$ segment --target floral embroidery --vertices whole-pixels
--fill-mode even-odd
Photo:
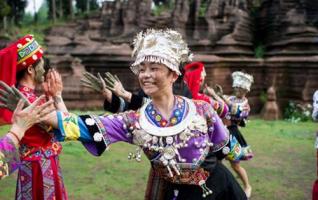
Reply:
[[[159,127],[170,127],[175,125],[181,122],[185,113],[186,107],[186,105],[185,100],[178,96],[176,96],[175,99],[175,104],[174,109],[172,113],[172,115],[169,120],[164,119],[160,113],[154,108],[153,104],[149,104],[145,110],[146,110],[146,114],[148,118],[149,119],[155,124]]]
[[[57,140],[53,137],[51,140],[51,145],[50,145],[46,147],[35,147],[29,146],[25,144],[21,144],[19,151],[21,159],[22,160],[28,160],[32,161],[36,160],[40,160],[44,157],[50,158],[48,157],[50,157],[59,155],[62,149],[62,145],[56,141]]]

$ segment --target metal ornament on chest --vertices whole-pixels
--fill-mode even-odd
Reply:
[[[141,148],[147,148],[152,151],[155,151],[160,153],[159,159],[164,166],[167,167],[170,177],[175,176],[173,174],[180,175],[180,170],[177,159],[181,162],[186,162],[186,160],[180,156],[179,149],[183,148],[188,146],[187,142],[195,135],[188,129],[184,130],[182,133],[171,136],[156,136],[152,135],[141,129],[136,129],[132,132],[133,138],[133,143],[139,146],[136,150],[136,153],[129,153],[128,159],[134,158],[138,161],[140,161],[141,153]]]
[[[188,147],[188,141],[192,138],[200,137],[208,132],[205,118],[204,118],[196,113],[196,108],[194,104],[189,100],[184,101],[189,104],[189,112],[180,123],[170,127],[158,127],[151,123],[146,119],[145,114],[147,105],[143,106],[140,111],[140,117],[139,121],[134,122],[129,129],[131,130],[131,134],[133,137],[133,143],[139,146],[135,154],[130,153],[128,157],[131,158],[135,158],[138,162],[141,155],[141,148],[143,148],[160,153],[157,158],[161,163],[164,166],[168,169],[169,175],[171,178],[175,175],[180,175],[180,168],[178,163],[183,163],[187,162],[186,159],[182,158],[179,152],[180,149]],[[204,151],[205,147],[214,145],[207,140],[205,140],[199,144],[196,142],[194,143],[195,147],[200,149],[200,153]],[[191,162],[195,163],[196,159]],[[201,133],[202,134],[198,134],[197,131]],[[149,104],[150,102],[146,103]]]
[[[199,149],[202,157],[207,148],[213,146],[213,142],[212,144],[205,135],[209,132],[213,132],[213,127],[208,128],[206,119],[197,113],[195,105],[190,100],[186,100],[189,106],[189,111],[185,117],[176,125],[169,127],[159,127],[151,123],[146,117],[145,113],[146,104],[141,108],[139,121],[134,122],[129,129],[134,143],[138,146],[135,153],[130,153],[128,158],[132,159],[133,158],[140,162],[142,149],[146,149],[155,152],[158,154],[153,160],[155,160],[167,169],[167,176],[173,179],[177,178],[174,176],[182,177],[181,170],[182,163],[199,166],[199,161],[196,157],[191,161],[185,159],[181,157],[179,150],[186,147]],[[202,174],[196,174],[197,180],[196,185],[201,187],[203,191],[203,197],[213,193],[206,185],[207,176],[202,176]],[[193,144],[189,142],[193,138]],[[213,124],[216,120],[212,118]],[[188,147],[190,143],[192,147]],[[183,171],[186,168],[182,168]]]

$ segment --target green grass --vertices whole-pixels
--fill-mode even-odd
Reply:
[[[316,179],[316,165],[314,145],[315,131],[318,125],[311,122],[299,123],[295,124],[284,121],[269,122],[257,119],[252,119],[242,131],[251,146],[256,156],[250,161],[246,162],[242,162],[242,166],[246,168],[253,188],[252,200],[306,200],[311,199],[311,189],[313,181]],[[138,163],[127,159],[127,154],[135,149],[132,145],[122,143],[118,143],[111,146],[110,150],[100,157],[91,157],[78,142],[69,142],[63,144],[64,150],[60,157],[61,165],[67,190],[69,195],[69,200],[120,200],[124,199],[137,200],[143,199],[143,196],[147,179],[149,164],[144,155],[142,162]],[[16,173],[0,182],[0,199],[14,199]],[[4,133],[8,127],[0,128],[0,132]],[[228,167],[228,162],[224,161]]]
[[[315,130],[318,125],[311,122],[293,124],[289,122],[285,121],[268,122],[261,120],[251,120],[247,127],[242,130],[253,150],[255,154],[255,158],[248,162],[242,162],[242,165],[247,169],[253,189],[253,200],[268,199],[283,199],[294,200],[311,199],[311,190],[312,184],[316,176],[316,166],[314,144]]]

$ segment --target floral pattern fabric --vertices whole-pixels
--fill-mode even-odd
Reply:
[[[4,178],[17,169],[19,165],[19,154],[16,147],[13,142],[9,137],[6,136],[0,139],[0,180]]]

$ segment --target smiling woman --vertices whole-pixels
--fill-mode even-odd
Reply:
[[[54,134],[59,141],[77,140],[81,141],[88,151],[95,156],[100,156],[111,145],[118,142],[124,142],[138,146],[135,152],[128,155],[140,162],[142,150],[151,163],[152,169],[158,176],[159,181],[147,193],[146,199],[165,200],[163,199],[194,200],[206,199],[211,200],[246,199],[246,196],[232,175],[222,164],[217,162],[214,152],[221,150],[228,143],[229,137],[228,132],[219,117],[208,102],[193,100],[173,94],[172,87],[177,78],[181,74],[179,68],[180,63],[190,61],[189,50],[181,35],[177,32],[172,30],[151,30],[139,33],[134,41],[133,56],[135,60],[131,67],[132,71],[137,75],[141,86],[145,93],[150,96],[151,100],[144,104],[139,110],[103,116],[89,115],[77,115],[66,112],[53,113],[48,123],[58,129]]]
[[[161,97],[160,96],[164,98],[166,96],[165,91],[172,92],[172,84],[177,80],[178,76],[176,73],[166,67],[162,64],[146,62],[142,62],[139,66],[139,70],[138,77],[141,88],[142,88],[146,95],[151,96],[152,96],[153,99],[155,96]]]

